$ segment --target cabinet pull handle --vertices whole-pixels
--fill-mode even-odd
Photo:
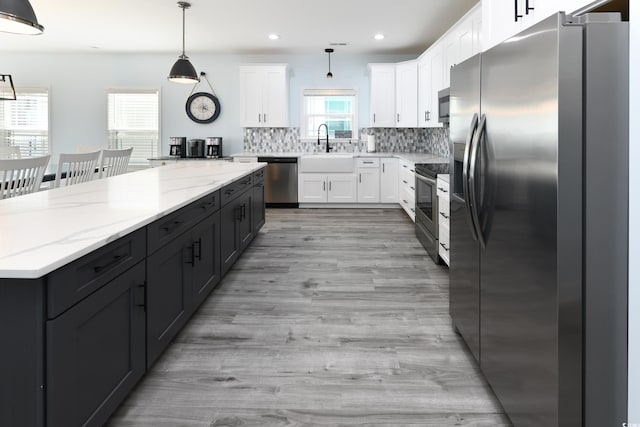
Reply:
[[[194,249],[195,244],[193,243],[186,249],[190,250],[190,254],[187,259],[187,264],[194,266],[195,264],[195,247]]]
[[[134,291],[135,293],[134,297],[135,305],[139,307],[146,307],[145,298],[146,300],[146,288],[145,284],[141,284],[136,286]]]
[[[385,163],[383,163],[382,166],[382,172],[385,173]]]
[[[326,183],[327,182],[323,181],[323,191],[326,191]]]
[[[427,119],[425,120],[430,121],[430,111],[427,111],[426,113],[427,115]]]
[[[246,206],[244,203],[242,206],[242,219],[243,221],[246,217]]]
[[[401,114],[397,113],[397,122],[400,122],[400,115]]]
[[[329,181],[329,191],[331,191],[331,181]]]
[[[125,257],[124,253],[121,255],[114,255],[112,259],[107,263],[103,265],[97,266],[94,267],[94,271],[95,273],[99,273],[104,270],[109,268],[117,264],[121,259]]]
[[[518,13],[518,0],[514,0],[514,10],[515,22],[518,22],[519,19],[524,17],[523,16]]]
[[[376,115],[374,112],[373,117],[373,123],[376,123]]]
[[[414,169],[410,169],[410,172],[414,173],[416,171]]]
[[[534,7],[530,7],[529,4],[530,0],[526,0],[525,7],[525,14],[529,15],[529,11],[535,10],[534,9]]]
[[[440,215],[444,217],[445,219],[449,219],[449,216],[448,216],[442,212],[440,212]]]
[[[197,245],[198,250],[196,255],[195,253],[195,248],[194,251],[194,255],[200,262],[202,259],[202,239],[200,238],[195,242],[194,241],[194,245]]]
[[[179,226],[183,221],[178,220],[174,220],[171,224],[172,225],[162,227],[162,229],[166,232],[171,232],[169,231]],[[173,225],[173,227],[170,226]]]
[[[228,189],[225,191],[225,195],[229,195],[234,193],[235,191],[235,189]]]
[[[408,201],[403,199],[403,202],[406,204],[408,204]]]
[[[448,252],[449,250],[448,246],[447,248],[443,243],[440,243],[440,245],[444,250]]]
[[[412,186],[410,186],[411,191],[412,190],[414,190],[416,189]]]
[[[362,175],[360,172],[359,177],[359,183],[363,182],[362,181],[361,177]]]
[[[259,123],[263,122],[261,120],[261,114],[258,114]]]
[[[439,190],[445,193],[448,193],[448,189],[447,191],[446,189],[442,187],[438,187],[438,191]]]
[[[264,119],[264,123],[268,122],[267,121],[267,116],[265,112],[263,115]]]
[[[408,181],[404,180],[403,181],[404,184],[408,184]]]

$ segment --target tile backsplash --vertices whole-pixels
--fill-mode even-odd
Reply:
[[[362,128],[360,132],[360,139],[349,142],[340,142],[331,144],[336,152],[353,152],[366,151],[366,143],[368,135],[375,135],[377,152],[401,152],[434,154],[444,157],[449,157],[449,146],[448,139],[450,131],[446,128]],[[317,146],[317,141],[300,140],[298,128],[244,128],[244,151],[253,153],[272,152],[313,152],[324,151],[324,145]]]

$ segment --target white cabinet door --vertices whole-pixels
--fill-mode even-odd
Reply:
[[[429,123],[429,127],[442,127],[442,123],[438,123],[438,92],[448,86],[444,84],[445,67],[444,69],[444,51],[442,45],[437,45],[434,49],[431,59],[431,112],[428,116],[430,120]],[[449,75],[449,70],[447,69],[445,74]]]
[[[395,91],[395,64],[370,64],[370,127],[396,127]]]
[[[269,127],[288,127],[288,91],[286,67],[282,66],[265,68],[265,80],[263,94],[264,94],[263,103],[263,125]]]
[[[396,127],[406,127],[415,128],[418,124],[417,118],[418,104],[418,65],[417,61],[413,61],[397,64],[396,71]]]
[[[263,126],[262,121],[263,108],[262,107],[263,74],[259,67],[240,67],[240,88],[241,110],[241,125],[244,127],[259,127]]]
[[[380,174],[380,203],[398,203],[398,159],[394,158],[385,158],[381,159]]]
[[[431,113],[432,109],[431,102],[432,102],[431,89],[431,52],[427,52],[420,58],[418,66],[418,127],[424,128],[429,127],[433,116]]]
[[[299,203],[326,203],[328,192],[326,174],[315,174],[305,173],[298,175],[298,199]]]
[[[444,40],[444,66],[443,87],[450,87],[450,69],[458,62],[459,54],[459,41],[458,34],[459,33],[455,32],[448,35]]]
[[[328,187],[327,200],[330,203],[357,203],[357,191],[356,178],[355,174],[332,174],[327,176],[327,183]]]
[[[245,127],[288,127],[288,93],[287,66],[281,64],[271,65],[240,66],[240,75],[241,125]]]
[[[380,168],[369,168],[365,167],[356,169],[358,178],[357,187],[357,203],[380,203]]]

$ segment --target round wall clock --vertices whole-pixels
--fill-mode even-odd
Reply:
[[[197,123],[210,123],[216,120],[220,114],[221,107],[218,98],[212,94],[204,92],[198,92],[190,95],[186,102],[186,113],[191,120]]]

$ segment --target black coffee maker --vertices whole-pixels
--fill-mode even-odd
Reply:
[[[222,137],[206,137],[206,158],[219,158],[223,157],[222,152]]]

